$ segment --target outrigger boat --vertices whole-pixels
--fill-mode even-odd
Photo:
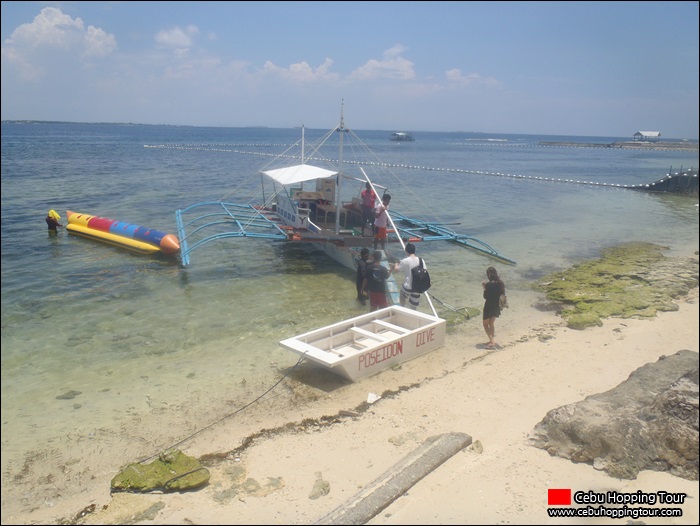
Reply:
[[[212,241],[234,237],[245,237],[311,244],[347,268],[355,270],[362,248],[373,246],[372,226],[362,224],[359,192],[368,182],[378,201],[387,188],[383,179],[368,176],[367,171],[382,169],[386,172],[387,166],[376,158],[368,146],[345,125],[341,106],[340,124],[308,146],[305,141],[305,131],[302,126],[302,140],[269,162],[260,172],[263,193],[262,201],[243,203],[212,201],[197,203],[176,211],[177,234],[180,242],[180,260],[183,267],[190,265],[192,252]],[[506,263],[514,263],[480,240],[454,232],[444,224],[412,219],[390,209],[387,248],[393,243],[401,244],[437,240],[447,240],[481,252]],[[392,275],[387,282],[388,297],[394,305],[399,304],[399,289]],[[338,148],[337,159],[333,159],[324,149],[332,145]],[[344,157],[345,147],[359,156],[351,160]],[[346,191],[349,182],[357,189],[353,196]],[[389,267],[389,257],[384,253],[382,264]],[[292,154],[294,147],[301,150]]]

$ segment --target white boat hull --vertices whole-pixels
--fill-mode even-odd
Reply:
[[[361,247],[352,247],[338,246],[333,243],[313,243],[314,247],[322,251],[337,262],[351,270],[356,270],[356,261],[360,256]]]
[[[407,361],[437,349],[444,345],[446,330],[446,320],[399,306],[391,306],[386,308],[359,316],[290,338],[280,341],[281,346],[304,357],[353,382],[378,373],[397,364]]]

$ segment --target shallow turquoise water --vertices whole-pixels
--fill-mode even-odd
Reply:
[[[299,130],[201,128],[189,127],[2,123],[2,365],[3,477],[16,475],[31,451],[41,451],[48,443],[68,457],[71,449],[60,436],[96,437],[107,445],[106,437],[126,434],[153,450],[248,403],[275,383],[298,357],[280,348],[277,341],[364,312],[355,299],[354,275],[319,252],[263,240],[225,240],[197,251],[188,270],[168,258],[139,256],[68,234],[49,236],[43,219],[48,209],[56,209],[65,221],[66,208],[175,233],[175,210],[198,201],[251,195],[257,188],[248,177],[298,137]],[[698,166],[698,152],[663,152],[594,148],[542,147],[544,140],[608,143],[621,138],[497,136],[506,141],[490,142],[471,134],[415,133],[415,143],[390,143],[389,132],[358,132],[375,150],[380,161],[396,165],[393,179],[378,180],[393,194],[392,208],[410,216],[428,212],[461,233],[477,237],[516,262],[514,267],[494,262],[510,290],[526,289],[537,277],[598,255],[601,249],[624,241],[649,241],[669,247],[671,255],[698,248],[698,198],[555,181],[561,179],[613,184],[639,184],[657,181],[672,168]],[[418,247],[430,268],[434,297],[452,306],[481,306],[481,280],[491,259],[449,243],[435,242]],[[138,424],[142,416],[180,410],[187,425],[172,432]],[[56,399],[70,391],[81,392],[72,399]]]

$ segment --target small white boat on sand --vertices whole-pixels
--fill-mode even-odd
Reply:
[[[446,320],[399,306],[391,306],[386,308],[365,314],[280,341],[281,346],[302,356],[353,382],[378,373],[396,364],[402,363],[437,349],[444,345],[446,330]]]

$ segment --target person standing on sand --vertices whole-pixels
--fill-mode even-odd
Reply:
[[[483,325],[490,342],[486,343],[486,348],[491,349],[496,348],[495,337],[495,319],[500,316],[501,311],[499,301],[501,295],[505,293],[505,284],[500,278],[494,267],[488,267],[486,271],[488,282],[482,282],[483,292],[483,296],[485,300],[483,311]]]

